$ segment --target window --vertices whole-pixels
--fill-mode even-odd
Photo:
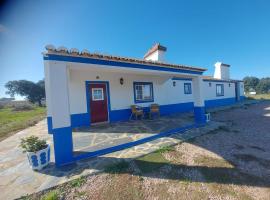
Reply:
[[[209,87],[213,86],[212,85],[211,81],[210,83],[209,81]]]
[[[216,96],[224,96],[224,85],[222,84],[216,84]]]
[[[153,84],[149,82],[134,82],[134,93],[135,103],[148,102],[152,102],[154,101],[153,94]]]
[[[184,94],[191,94],[192,93],[191,84],[192,83],[184,83]]]
[[[92,100],[95,101],[104,100],[103,88],[92,88]]]

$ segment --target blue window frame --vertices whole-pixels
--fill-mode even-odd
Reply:
[[[153,102],[154,101],[153,90],[153,83],[149,82],[135,82],[133,83],[134,91],[134,99],[135,103]]]
[[[216,84],[216,96],[224,96],[224,85],[222,84]]]
[[[192,94],[192,90],[191,83],[184,83],[184,94]]]

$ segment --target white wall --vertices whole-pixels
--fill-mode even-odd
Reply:
[[[176,104],[178,103],[193,102],[194,98],[195,90],[192,84],[192,94],[184,94],[184,83],[193,81],[179,80],[175,80],[169,79],[165,77],[146,75],[126,74],[128,73],[99,72],[95,70],[78,70],[70,69],[70,75],[69,92],[70,110],[71,114],[85,113],[87,112],[86,95],[85,81],[109,81],[110,92],[111,110],[117,110],[130,108],[130,104],[131,105],[135,104],[134,97],[133,82],[153,82],[154,97],[154,103],[157,103],[161,105]],[[235,87],[234,83],[230,83],[230,88],[228,82],[211,82],[211,87],[209,87],[209,81],[203,81],[203,91],[205,100],[221,99],[226,98],[231,98],[235,97]],[[224,96],[216,96],[216,84],[224,84]],[[140,103],[137,105],[145,106],[149,106],[152,102],[148,103]],[[122,77],[124,80],[124,84],[120,86],[119,79]],[[176,83],[176,87],[173,86],[173,81],[177,82]],[[240,86],[240,90],[242,89],[242,93],[240,92],[241,96],[243,93],[243,89]],[[95,79],[98,75],[100,79]]]
[[[87,113],[87,105],[86,94],[85,81],[109,81],[110,92],[111,108],[113,110],[117,110],[130,108],[130,105],[135,104],[134,97],[133,82],[153,82],[154,102],[162,105],[175,104],[189,102],[194,102],[194,96],[196,92],[193,83],[192,86],[192,94],[184,94],[184,83],[193,81],[179,80],[174,80],[170,79],[170,76],[162,74],[156,75],[147,75],[133,74],[122,71],[114,72],[108,71],[108,69],[94,69],[90,67],[84,68],[80,68],[73,64],[73,67],[67,70],[68,89],[70,114]],[[228,82],[211,82],[211,87],[209,87],[209,81],[203,81],[203,92],[205,100],[221,99],[226,98],[235,98],[235,83],[230,83],[230,88]],[[49,68],[49,63],[45,61],[45,85],[47,93],[46,102],[48,106],[47,110],[48,116],[52,116],[52,104],[51,100],[55,98],[63,92],[59,85],[55,86],[51,85],[52,83],[48,78],[48,74],[54,74],[54,72],[50,72],[49,69],[57,70],[57,64]],[[216,97],[216,84],[224,84],[224,96]],[[243,81],[240,84],[240,96],[244,95]],[[57,91],[58,95],[51,96],[52,92],[50,91],[52,87],[58,87],[53,91]],[[119,80],[122,76],[124,80],[124,84],[120,86]],[[152,102],[148,103],[140,103],[141,106],[149,106]],[[176,81],[176,87],[173,86],[173,81]],[[99,79],[95,78],[99,75]],[[63,62],[66,66],[68,64]]]
[[[158,50],[154,52],[145,58],[145,60],[159,61],[163,62],[165,58],[165,52],[160,50]]]
[[[222,64],[221,62],[217,62],[215,65],[215,67],[214,78],[226,80],[229,80],[230,78],[230,67]]]
[[[226,98],[231,98],[235,97],[235,83],[221,82],[215,82],[207,81],[203,81],[203,90],[205,93],[205,100],[221,99]],[[216,84],[223,84],[224,86],[224,96],[216,96]],[[211,83],[211,87],[209,86],[209,82]],[[229,86],[230,83],[230,88]]]
[[[45,81],[46,99],[48,116],[52,116],[52,128],[56,128],[69,127],[70,125],[70,114],[69,91],[68,87],[69,79],[69,71],[67,66],[65,62],[61,62],[47,61],[45,63]]]
[[[193,102],[193,94],[184,94],[184,82],[192,82],[190,81],[176,80],[176,87],[173,86],[173,80],[166,78],[168,77],[151,76],[122,73],[102,72],[98,72],[90,69],[88,70],[77,70],[71,69],[70,72],[69,95],[70,95],[70,110],[71,114],[83,113],[87,112],[86,96],[85,81],[109,81],[110,93],[111,109],[114,110],[125,109],[130,108],[130,105],[135,104],[134,97],[133,82],[151,82],[153,83],[154,103],[157,103],[161,105],[174,104],[188,102]],[[149,106],[152,102],[148,103],[141,103],[138,105],[145,106]],[[121,86],[119,80],[122,76],[124,80],[124,84]],[[99,75],[99,79],[95,78]]]
[[[51,112],[52,114],[51,107],[51,94],[50,87],[51,87],[49,79],[50,75],[49,72],[50,74],[50,62],[48,61],[44,61],[44,67],[45,83],[46,99],[47,116],[51,116],[52,115]]]

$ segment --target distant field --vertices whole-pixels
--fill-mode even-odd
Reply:
[[[45,116],[45,108],[43,107],[36,107],[35,106],[33,110],[25,111],[13,111],[13,108],[9,107],[8,108],[4,108],[0,109],[0,141],[1,141],[6,138],[18,131],[33,125],[44,118]]]
[[[254,95],[247,95],[248,98],[253,99],[259,99],[266,100],[270,100],[270,94],[258,94]]]

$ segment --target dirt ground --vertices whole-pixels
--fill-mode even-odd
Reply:
[[[215,131],[184,143],[179,144],[172,148],[164,149],[128,163],[123,162],[116,166],[112,166],[103,173],[79,179],[44,193],[31,196],[31,199],[38,199],[41,197],[49,197],[49,195],[66,199],[109,199],[107,200],[120,199],[126,200],[131,199],[188,199],[244,199],[263,199],[267,200],[270,199],[270,101],[265,101],[257,104],[245,106],[238,108],[221,111],[211,114],[213,120],[225,122],[226,125]]]

